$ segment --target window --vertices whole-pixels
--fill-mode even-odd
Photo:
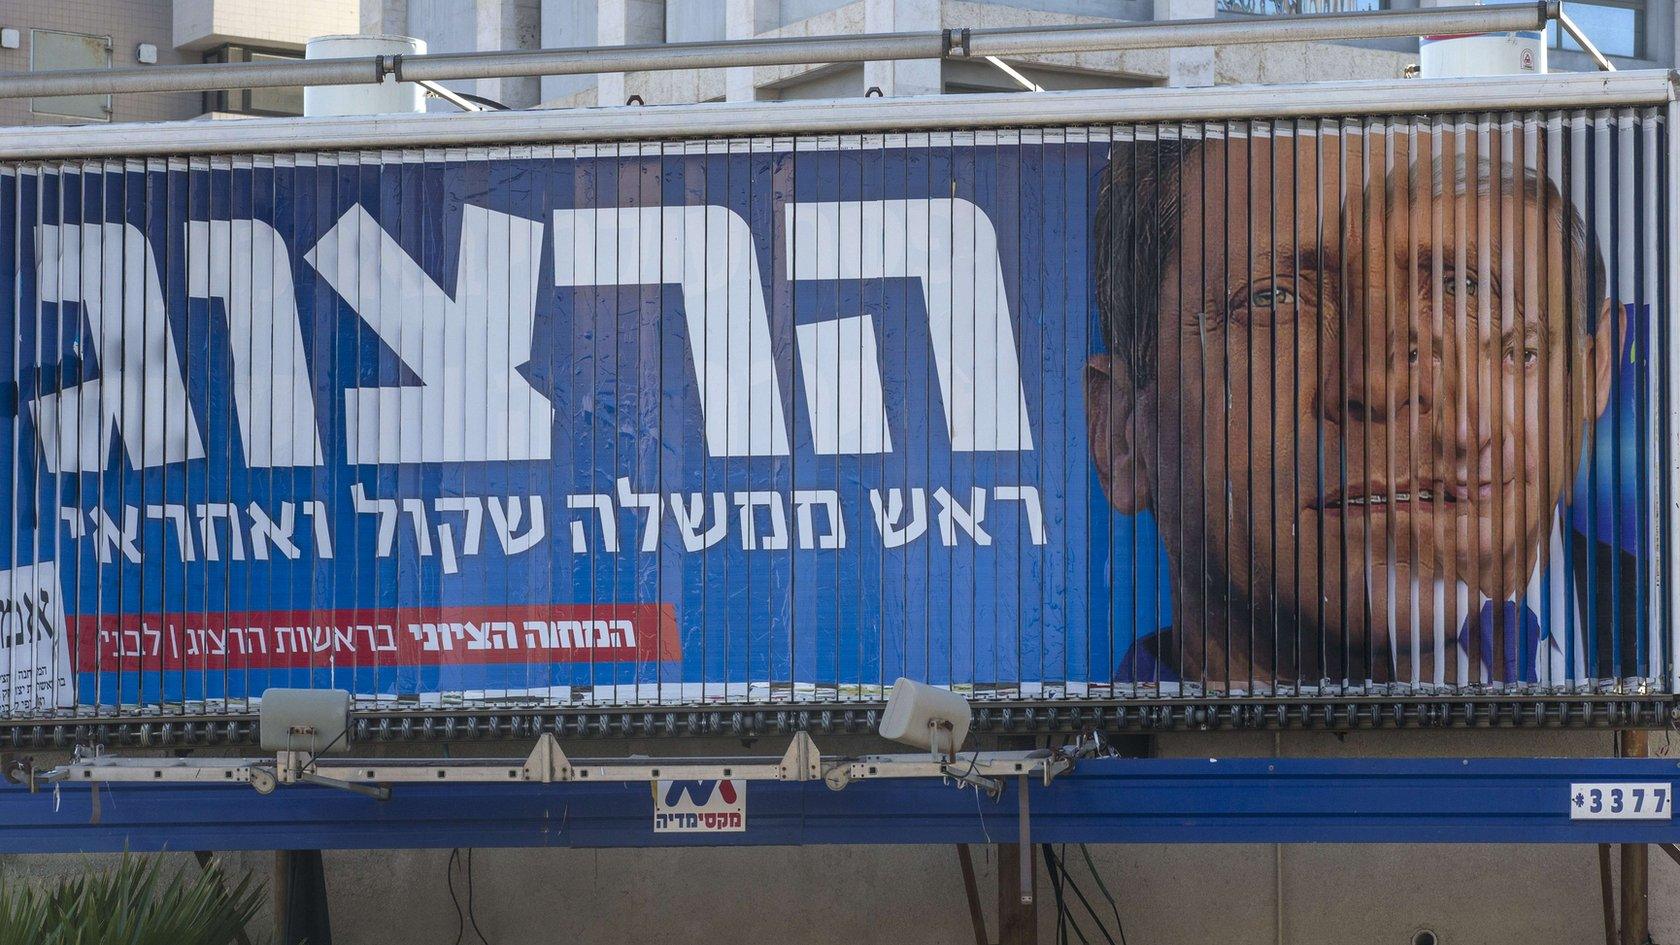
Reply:
[[[1284,15],[1359,12],[1387,9],[1386,0],[1218,0],[1218,9],[1222,12],[1256,15]]]
[[[38,72],[97,69],[109,69],[112,65],[112,45],[110,37],[48,30],[31,29],[30,34],[30,70]],[[74,95],[31,99],[32,113],[96,121],[110,121],[112,104],[110,95]]]
[[[1575,0],[1566,4],[1564,10],[1593,44],[1607,55],[1635,58],[1644,58],[1645,6],[1643,0]],[[1548,26],[1548,45],[1552,48],[1581,52],[1580,45],[1559,30],[1556,23]]]
[[[303,91],[301,87],[268,88],[218,91],[205,93],[205,111],[270,116],[301,115],[303,110]],[[227,44],[208,51],[202,60],[207,63],[279,62],[303,59],[301,54],[293,51],[257,48],[239,45]]]
[[[1570,0],[1564,7],[1564,11],[1601,52],[1610,56],[1645,59],[1646,0]],[[1560,30],[1556,22],[1548,24],[1546,41],[1549,48],[1570,51],[1581,51],[1580,45]],[[1494,3],[1520,3],[1529,0],[1487,0]]]

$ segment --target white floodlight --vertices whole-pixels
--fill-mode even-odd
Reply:
[[[259,741],[263,751],[284,752],[299,752],[311,755],[347,750],[351,696],[346,690],[320,690],[271,688],[264,691],[259,708]]]
[[[961,749],[971,724],[972,710],[966,699],[949,690],[899,677],[894,684],[879,725],[879,735],[890,740],[950,758]]]

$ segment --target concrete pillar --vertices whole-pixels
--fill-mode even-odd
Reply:
[[[544,48],[572,48],[598,45],[597,5],[576,0],[542,0],[540,20],[541,43]],[[595,75],[563,75],[541,77],[541,99],[546,102],[575,96],[595,88],[597,81]]]
[[[1173,48],[1168,53],[1168,64],[1167,85],[1193,87],[1210,86],[1215,84],[1215,51],[1213,47]],[[1153,20],[1197,19],[1212,18],[1216,13],[1216,0],[1155,0]]]
[[[1680,16],[1674,4],[1649,4],[1646,11],[1647,23],[1645,58],[1653,60],[1662,68],[1674,68],[1675,63],[1680,60]]]
[[[779,0],[726,0],[726,38],[730,40],[750,39],[778,27]],[[756,68],[752,67],[738,67],[726,69],[726,100],[731,101],[752,101],[759,97],[755,79]]]
[[[885,96],[902,96],[939,93],[943,91],[942,64],[939,60],[906,60],[889,62],[867,62],[864,69],[864,88],[879,87]],[[932,31],[941,30],[940,0],[865,0],[865,33]]]
[[[364,34],[377,34],[408,35],[408,0],[359,0],[359,29]]]
[[[541,47],[540,0],[475,0],[475,49],[482,50],[536,49]],[[536,105],[541,98],[541,82],[539,76],[478,80],[476,93],[514,108],[524,108]]]
[[[602,46],[656,43],[663,42],[665,32],[663,0],[601,0],[596,9],[597,42]],[[603,74],[598,78],[597,105],[624,105],[628,95],[625,74]]]

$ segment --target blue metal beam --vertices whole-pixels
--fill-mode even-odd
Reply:
[[[999,802],[929,780],[862,781],[836,793],[820,782],[752,782],[747,793],[747,832],[734,834],[653,834],[651,789],[644,783],[595,783],[398,786],[388,802],[312,785],[284,787],[266,798],[246,787],[133,784],[100,787],[97,813],[87,784],[33,793],[12,786],[0,791],[0,852],[422,848],[477,847],[624,847],[718,845],[969,843],[1012,841],[1016,834],[1015,801],[1008,794]],[[1035,841],[1112,843],[1288,842],[1635,843],[1680,842],[1676,821],[1571,821],[1571,783],[1628,781],[1680,783],[1680,765],[1662,759],[1111,759],[1087,762],[1052,785],[1032,787],[1032,830]]]

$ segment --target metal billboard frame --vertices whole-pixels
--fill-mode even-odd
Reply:
[[[1174,88],[835,100],[797,108],[775,102],[404,115],[351,118],[262,118],[239,121],[237,136],[218,123],[170,123],[30,129],[29,135],[0,136],[0,162],[126,156],[255,153],[294,149],[412,148],[441,145],[690,139],[737,135],[784,136],[884,129],[987,128],[1268,117],[1378,116],[1605,107],[1663,107],[1670,124],[1680,121],[1680,74],[1664,70],[1519,76],[1494,86],[1477,79],[1404,79],[1405,96],[1396,96],[1396,82],[1370,81],[1199,89]],[[975,730],[999,734],[1073,733],[1089,726],[1116,732],[1288,729],[1351,730],[1503,727],[1620,729],[1661,726],[1680,721],[1680,699],[1670,692],[1613,689],[1442,695],[1378,692],[1332,698],[1308,693],[1200,698],[1150,695],[975,700]],[[874,731],[884,702],[862,699],[805,702],[539,706],[524,704],[423,707],[391,702],[359,708],[354,718],[358,741],[399,741],[462,738],[533,738],[545,732],[564,738],[865,733]],[[0,751],[93,743],[122,747],[189,747],[253,742],[256,714],[221,713],[206,705],[196,713],[157,711],[0,718]],[[1671,588],[1680,587],[1680,555],[1657,556],[1670,630],[1677,624]],[[1680,206],[1680,155],[1669,149],[1667,182],[1670,206]],[[1665,550],[1680,547],[1679,522],[1668,521],[1658,542]],[[1669,249],[1667,293],[1680,284],[1680,257]],[[1680,332],[1667,332],[1665,357],[1680,364]],[[1680,397],[1669,395],[1667,428],[1680,428]],[[1670,214],[1668,246],[1680,246],[1680,220]]]
[[[654,834],[650,793],[646,782],[401,785],[384,801],[326,787],[295,785],[258,799],[248,785],[67,783],[32,793],[20,786],[0,787],[0,853],[245,850],[401,849],[471,847],[623,848],[627,847],[997,843],[1017,836],[1016,798],[980,799],[929,778],[858,782],[838,792],[819,781],[753,781],[747,829],[740,834]],[[1494,758],[1115,758],[1088,760],[1047,786],[1031,781],[1031,830],[1036,843],[1680,843],[1680,821],[1571,820],[1568,808],[1572,783],[1680,780],[1680,764],[1669,758]]]

